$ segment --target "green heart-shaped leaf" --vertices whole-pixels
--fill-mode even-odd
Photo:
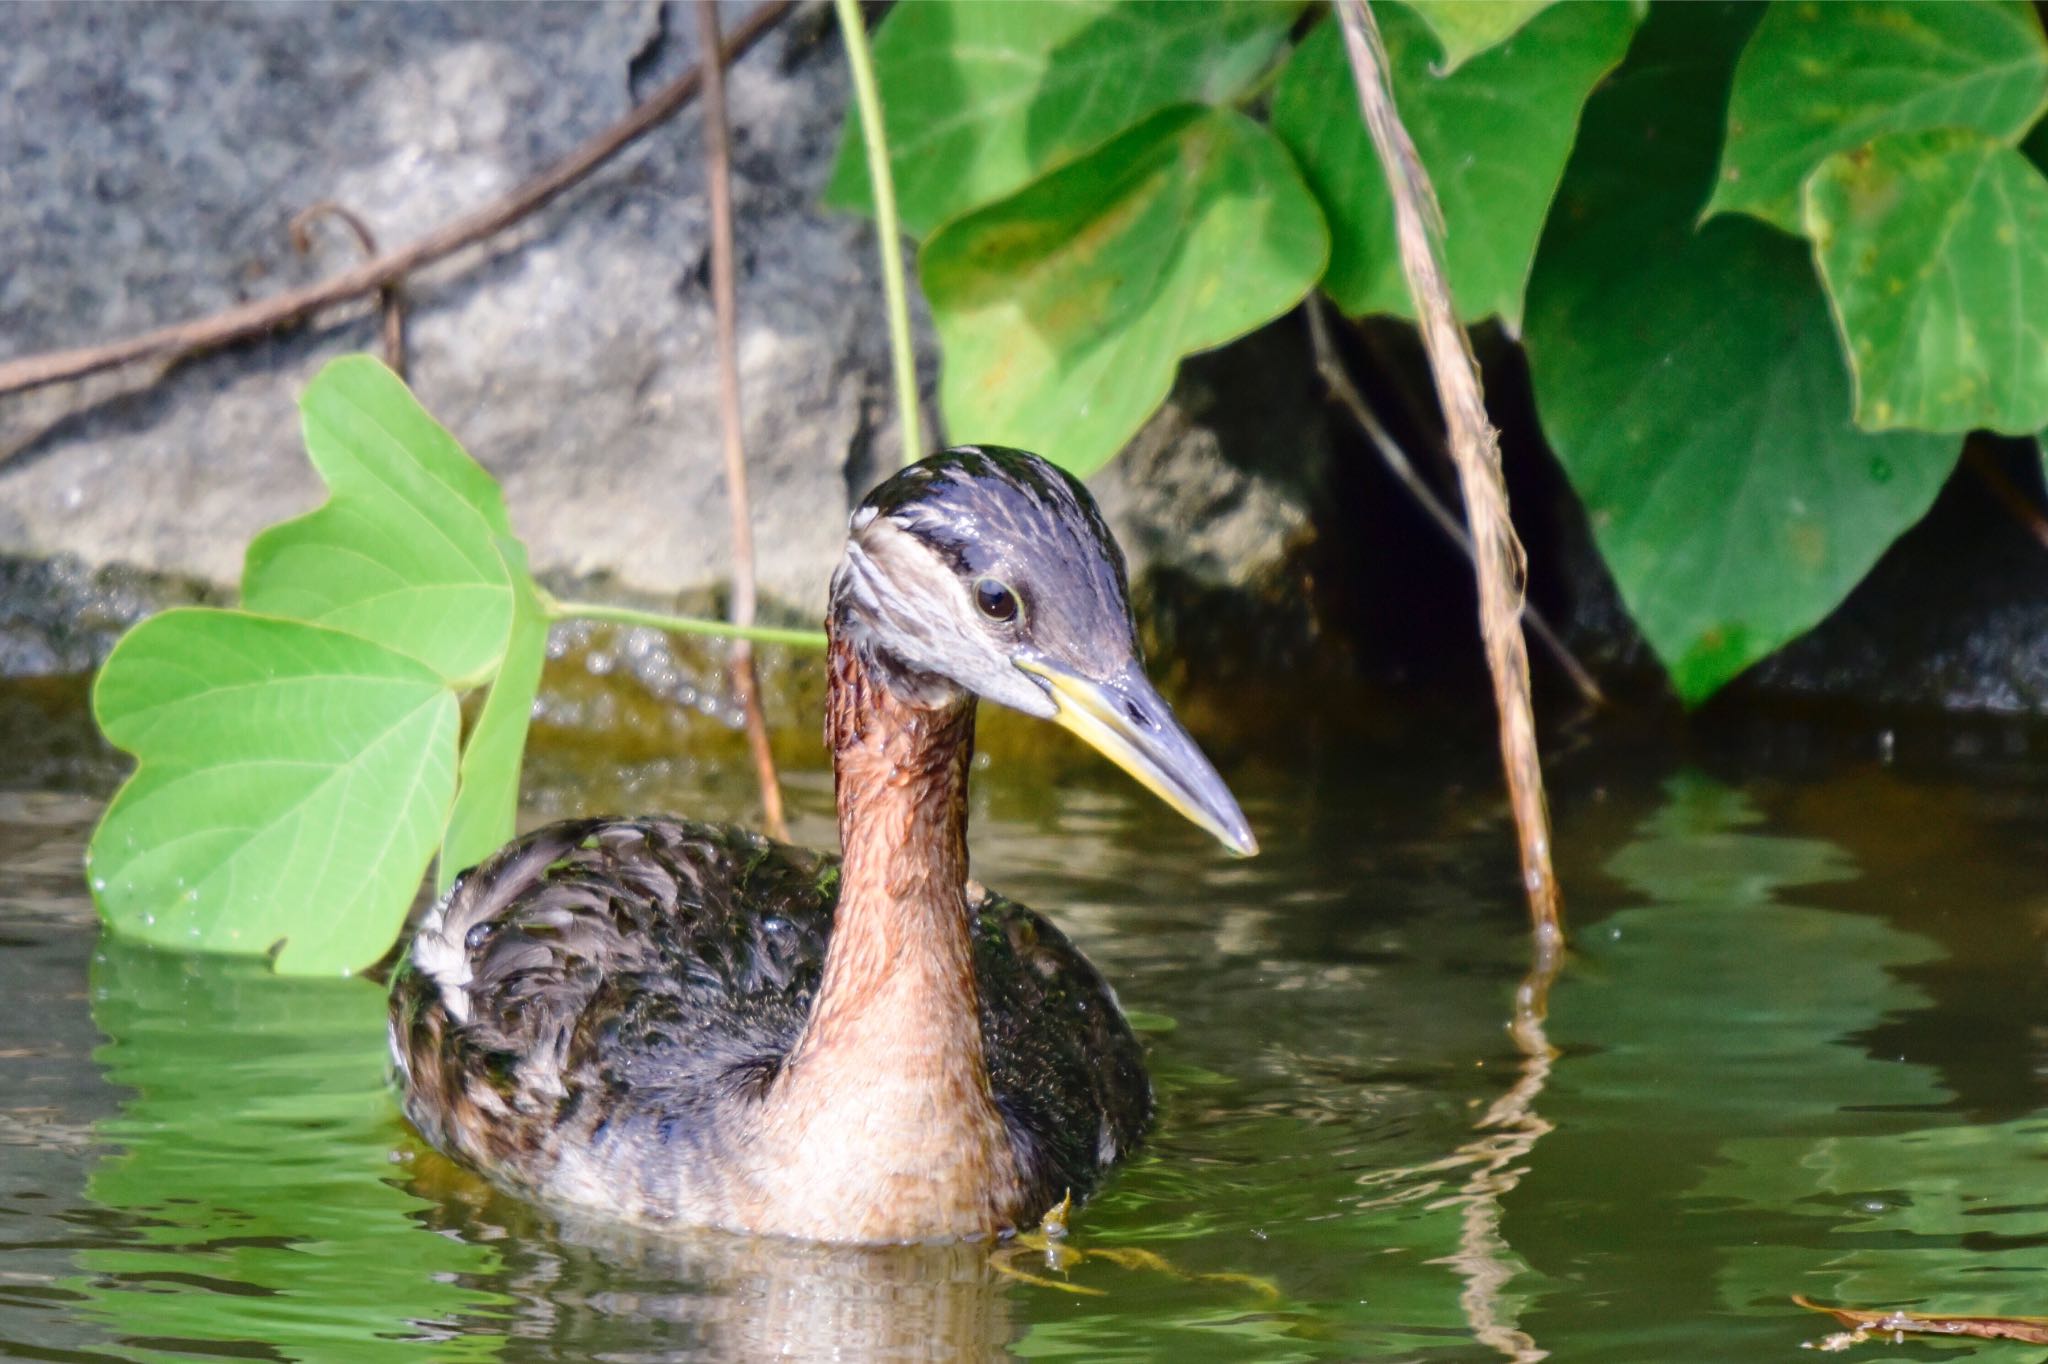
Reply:
[[[1512,40],[1488,50],[1452,75],[1437,74],[1435,45],[1421,21],[1397,5],[1379,11],[1398,108],[1434,185],[1445,221],[1444,264],[1461,319],[1472,323],[1496,314],[1517,329],[1536,246],[1571,149],[1583,103],[1597,81],[1622,58],[1637,23],[1633,8],[1624,3],[1578,3],[1552,8]],[[1385,177],[1358,112],[1341,31],[1325,22],[1299,46],[1273,97],[1272,127],[1293,150],[1330,221],[1333,245],[1323,288],[1341,309],[1352,316],[1378,313],[1415,317],[1400,261]]]
[[[872,44],[899,212],[906,230],[918,238],[962,212],[993,202],[1173,104],[1230,101],[1252,84],[1278,52],[1301,5],[1252,0],[1074,0],[1070,3],[984,3],[980,0],[925,0],[893,8]],[[829,207],[869,213],[871,190],[857,112],[849,107],[838,158],[824,196]]]
[[[1552,5],[1555,0],[1406,0],[1406,5],[1425,21],[1443,52],[1443,61],[1438,69],[1447,76],[1471,58],[1510,39],[1539,14]],[[1384,35],[1391,9],[1383,8],[1379,14]]]
[[[369,356],[350,356],[326,365],[300,398],[308,453],[331,491],[330,500],[313,513],[264,531],[248,547],[243,578],[243,605],[254,612],[328,625],[370,639],[421,660],[458,687],[487,678],[503,654],[514,611],[513,584],[494,540],[511,533],[499,487],[424,410],[396,374]]]
[[[998,204],[955,221],[927,241],[919,267],[945,355],[940,397],[948,427],[958,438],[1034,448],[1083,475],[1107,462],[1166,398],[1181,356],[1231,340],[1296,305],[1322,272],[1329,242],[1320,212],[1285,149],[1266,129],[1231,110],[1184,107],[1169,111]]]
[[[228,611],[182,609],[151,617],[124,637],[101,671],[93,696],[101,731],[141,763],[105,813],[88,849],[92,889],[105,919],[123,934],[178,948],[275,955],[278,970],[302,975],[351,971],[373,964],[391,943],[436,846],[453,794],[459,715],[456,700],[438,675],[415,660],[367,640],[319,626]]]
[[[1895,537],[1924,513],[1956,459],[1954,438],[1904,433],[1864,434],[1849,422],[1849,380],[1824,298],[1804,245],[1743,217],[1693,221],[1713,172],[1722,103],[1750,12],[1688,4],[1653,10],[1625,65],[1594,95],[1536,262],[1524,337],[1545,430],[1586,510],[1603,556],[1630,611],[1686,701],[1697,702],[1831,611]]]
[[[1793,234],[1801,231],[1801,186],[1810,172],[1831,154],[1848,151],[1888,134],[1952,127],[1969,127],[1997,140],[2015,142],[2048,106],[2048,44],[2032,7],[2017,0],[1841,0],[1829,3],[1777,3],[1770,6],[1741,57],[1728,109],[1726,142],[1708,213],[1746,212]]]
[[[2048,181],[2021,152],[1971,131],[1954,129],[1883,138],[1858,151],[1829,158],[1807,183],[1805,220],[1854,372],[1857,422],[1865,428],[1965,432],[1979,427],[2028,435],[2048,425],[2048,319],[2039,306],[2048,299]]]

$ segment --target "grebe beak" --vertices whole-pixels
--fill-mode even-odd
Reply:
[[[1045,683],[1055,708],[1054,720],[1097,749],[1185,817],[1217,838],[1232,854],[1249,857],[1258,851],[1258,844],[1241,809],[1216,771],[1136,664],[1102,681],[1084,677],[1044,659],[1015,659],[1016,665]]]

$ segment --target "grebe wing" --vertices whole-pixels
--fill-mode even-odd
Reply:
[[[466,875],[424,921],[393,988],[392,1041],[410,1119],[434,1145],[522,1182],[538,1182],[563,1148],[595,1141],[601,1130],[655,1123],[664,1142],[705,1130],[718,1105],[770,1080],[800,1033],[819,983],[838,890],[838,861],[731,827],[668,818],[567,820],[526,834]],[[1029,1181],[1050,1202],[1088,1195],[1148,1130],[1154,1106],[1140,1047],[1103,977],[1051,922],[1026,906],[975,887],[969,898],[986,1065]]]
[[[830,859],[731,827],[667,818],[569,820],[528,833],[471,871],[425,919],[393,987],[392,1052],[406,1079],[406,1113],[433,1143],[491,1167],[526,1160],[606,1117],[593,1107],[647,1109],[651,1100],[685,1110],[773,1072],[801,1029],[820,975],[839,873]]]
[[[1123,1014],[1113,990],[1090,961],[1043,915],[1006,897],[974,887],[970,897],[985,1053],[995,1099],[1008,1118],[1028,1179],[1048,1205],[1068,1194],[1081,1201],[1095,1190],[1120,1158],[1138,1145],[1152,1124],[1154,1101],[1141,1046]]]

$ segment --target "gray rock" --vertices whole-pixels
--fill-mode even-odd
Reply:
[[[331,223],[311,260],[293,254],[285,225],[306,204],[337,199],[396,246],[511,188],[605,126],[696,57],[690,11],[616,2],[604,5],[0,5],[0,309],[0,358],[105,340],[307,284],[350,264],[357,248]],[[410,377],[425,402],[504,483],[516,526],[544,575],[605,579],[637,595],[716,592],[729,576],[727,516],[718,444],[700,121],[690,109],[524,225],[411,281]],[[743,382],[761,592],[773,612],[815,617],[851,500],[882,471],[895,448],[874,236],[868,224],[815,206],[838,140],[846,79],[826,10],[786,20],[732,75]],[[250,534],[321,499],[300,447],[294,395],[326,359],[378,344],[368,303],[300,330],[157,371],[144,368],[0,399],[0,556],[232,584]],[[1137,559],[1237,585],[1279,573],[1309,518],[1303,484],[1262,473],[1213,415],[1213,382],[1197,380],[1099,483]],[[1281,425],[1279,442],[1315,444],[1313,404]],[[920,318],[927,386],[936,364]]]

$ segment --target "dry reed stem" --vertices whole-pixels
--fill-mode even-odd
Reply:
[[[733,590],[729,616],[737,626],[752,626],[757,607],[750,502],[742,427],[742,410],[737,349],[737,310],[729,122],[722,62],[705,61],[703,68],[704,131],[711,234],[711,270],[720,376],[719,401],[723,451],[731,524]],[[775,840],[788,841],[789,833],[760,694],[751,642],[736,638],[729,649],[732,684],[743,711],[748,742],[760,789],[766,830]],[[716,0],[696,0],[701,49],[709,55],[723,51]]]
[[[1549,991],[1562,961],[1561,903],[1551,863],[1549,831],[1530,699],[1527,652],[1520,627],[1526,560],[1509,518],[1496,434],[1486,413],[1469,339],[1457,322],[1437,252],[1443,224],[1432,186],[1394,105],[1378,30],[1365,0],[1334,0],[1355,77],[1362,114],[1390,187],[1404,272],[1417,313],[1472,531],[1480,599],[1481,629],[1499,713],[1501,745],[1533,927],[1533,965],[1516,994],[1510,1033],[1524,1060],[1518,1081],[1479,1124],[1487,1133],[1444,1164],[1474,1167],[1458,1196],[1464,1201],[1459,1252],[1448,1261],[1466,1281],[1460,1305],[1477,1339],[1518,1364],[1531,1364],[1547,1355],[1503,1310],[1502,1291],[1514,1273],[1500,1229],[1503,1196],[1517,1184],[1533,1147],[1552,1126],[1534,1111],[1556,1057],[1543,1030]]]
[[[1395,109],[1376,24],[1364,0],[1336,0],[1364,119],[1386,176],[1394,206],[1400,255],[1439,398],[1475,544],[1482,634],[1499,714],[1501,750],[1517,832],[1524,886],[1532,916],[1538,976],[1546,987],[1563,944],[1560,897],[1551,861],[1549,827],[1531,705],[1528,660],[1520,625],[1526,561],[1508,515],[1497,436],[1486,413],[1469,339],[1457,322],[1438,256],[1441,216],[1428,175]],[[1542,990],[1533,999],[1540,1025]]]
[[[0,361],[0,395],[74,379],[158,355],[180,357],[267,333],[364,294],[376,292],[425,267],[512,226],[585,179],[622,150],[685,107],[697,95],[705,63],[698,64],[551,167],[490,204],[443,225],[418,241],[319,283],[200,318],[106,343]],[[748,51],[794,7],[795,0],[769,0],[748,14],[722,51],[727,66]]]

